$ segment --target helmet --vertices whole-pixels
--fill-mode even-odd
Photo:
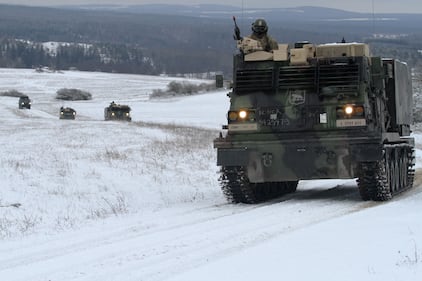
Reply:
[[[263,19],[257,19],[252,25],[252,31],[258,34],[263,34],[267,32],[268,28],[266,21]]]

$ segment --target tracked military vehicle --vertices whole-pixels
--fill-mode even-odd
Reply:
[[[125,105],[117,104],[113,101],[114,102],[111,102],[109,106],[104,109],[104,117],[106,121],[109,120],[116,120],[131,121],[131,118],[130,113],[131,109],[129,106]]]
[[[76,112],[73,108],[67,107],[61,107],[60,110],[59,118],[62,119],[67,119],[74,120],[76,116]]]
[[[31,109],[31,101],[29,97],[27,96],[21,96],[18,101],[18,105],[19,109],[25,109],[23,108],[30,109]]]
[[[224,132],[213,142],[217,152],[217,165],[221,166],[220,180],[224,194],[232,202],[256,203],[295,191],[300,180],[324,179],[348,179],[357,178],[357,185],[362,200],[386,201],[397,194],[412,187],[414,178],[414,140],[410,135],[412,92],[409,70],[406,64],[397,60],[371,56],[368,45],[359,43],[341,43],[316,45],[303,42],[291,46],[279,43],[279,49],[272,52],[264,52],[257,41],[244,37],[238,41],[239,53],[234,55],[233,86],[229,94],[230,106],[227,116],[228,124],[223,126]]]

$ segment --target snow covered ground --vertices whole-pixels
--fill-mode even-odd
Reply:
[[[15,89],[29,95],[33,102],[32,110],[17,110],[17,98],[0,96],[0,280],[44,281],[91,280],[111,281],[194,280],[422,280],[422,176],[418,170],[414,189],[386,203],[361,202],[354,180],[301,181],[297,192],[270,202],[251,206],[227,204],[219,189],[215,153],[212,142],[224,122],[229,100],[224,91],[168,100],[151,101],[147,98],[153,89],[162,88],[177,79],[134,75],[74,72],[54,73],[37,73],[32,70],[0,69],[0,91]],[[103,109],[112,101],[131,105],[133,119],[131,123],[103,121]],[[93,101],[62,102],[54,99],[56,91],[62,88],[76,88],[92,92]],[[59,120],[58,112],[61,105],[74,107],[79,112],[75,121]],[[421,168],[422,130],[416,127],[415,134],[418,149],[417,167]]]

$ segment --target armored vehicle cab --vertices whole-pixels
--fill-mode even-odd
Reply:
[[[109,106],[104,109],[104,116],[105,120],[116,120],[131,121],[131,117],[130,114],[131,109],[129,106],[125,105],[117,104],[113,102],[111,102]]]
[[[22,96],[19,98],[18,105],[19,109],[24,109],[22,108],[30,109],[31,107],[31,101],[28,96]]]
[[[76,116],[76,112],[73,108],[67,107],[61,107],[60,109],[60,113],[59,118],[62,119],[67,119],[74,120]]]
[[[214,146],[217,150],[217,165],[221,166],[220,180],[224,194],[232,202],[255,203],[283,194],[295,191],[299,180],[324,179],[346,179],[357,178],[358,189],[362,199],[379,201],[388,200],[396,194],[412,187],[414,176],[414,140],[410,135],[412,92],[409,70],[406,64],[396,60],[370,56],[369,45],[357,43],[345,43],[316,45],[303,43],[291,48],[287,45],[279,44],[279,49],[265,53],[256,41],[246,37],[238,41],[239,53],[234,56],[233,87],[229,94],[230,106],[227,116],[228,124],[222,127],[227,130],[214,140]]]

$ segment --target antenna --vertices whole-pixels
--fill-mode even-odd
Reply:
[[[372,0],[372,35],[374,38],[375,34],[375,9],[374,0]]]
[[[241,24],[242,29],[244,30],[244,0],[241,1],[242,9]]]

